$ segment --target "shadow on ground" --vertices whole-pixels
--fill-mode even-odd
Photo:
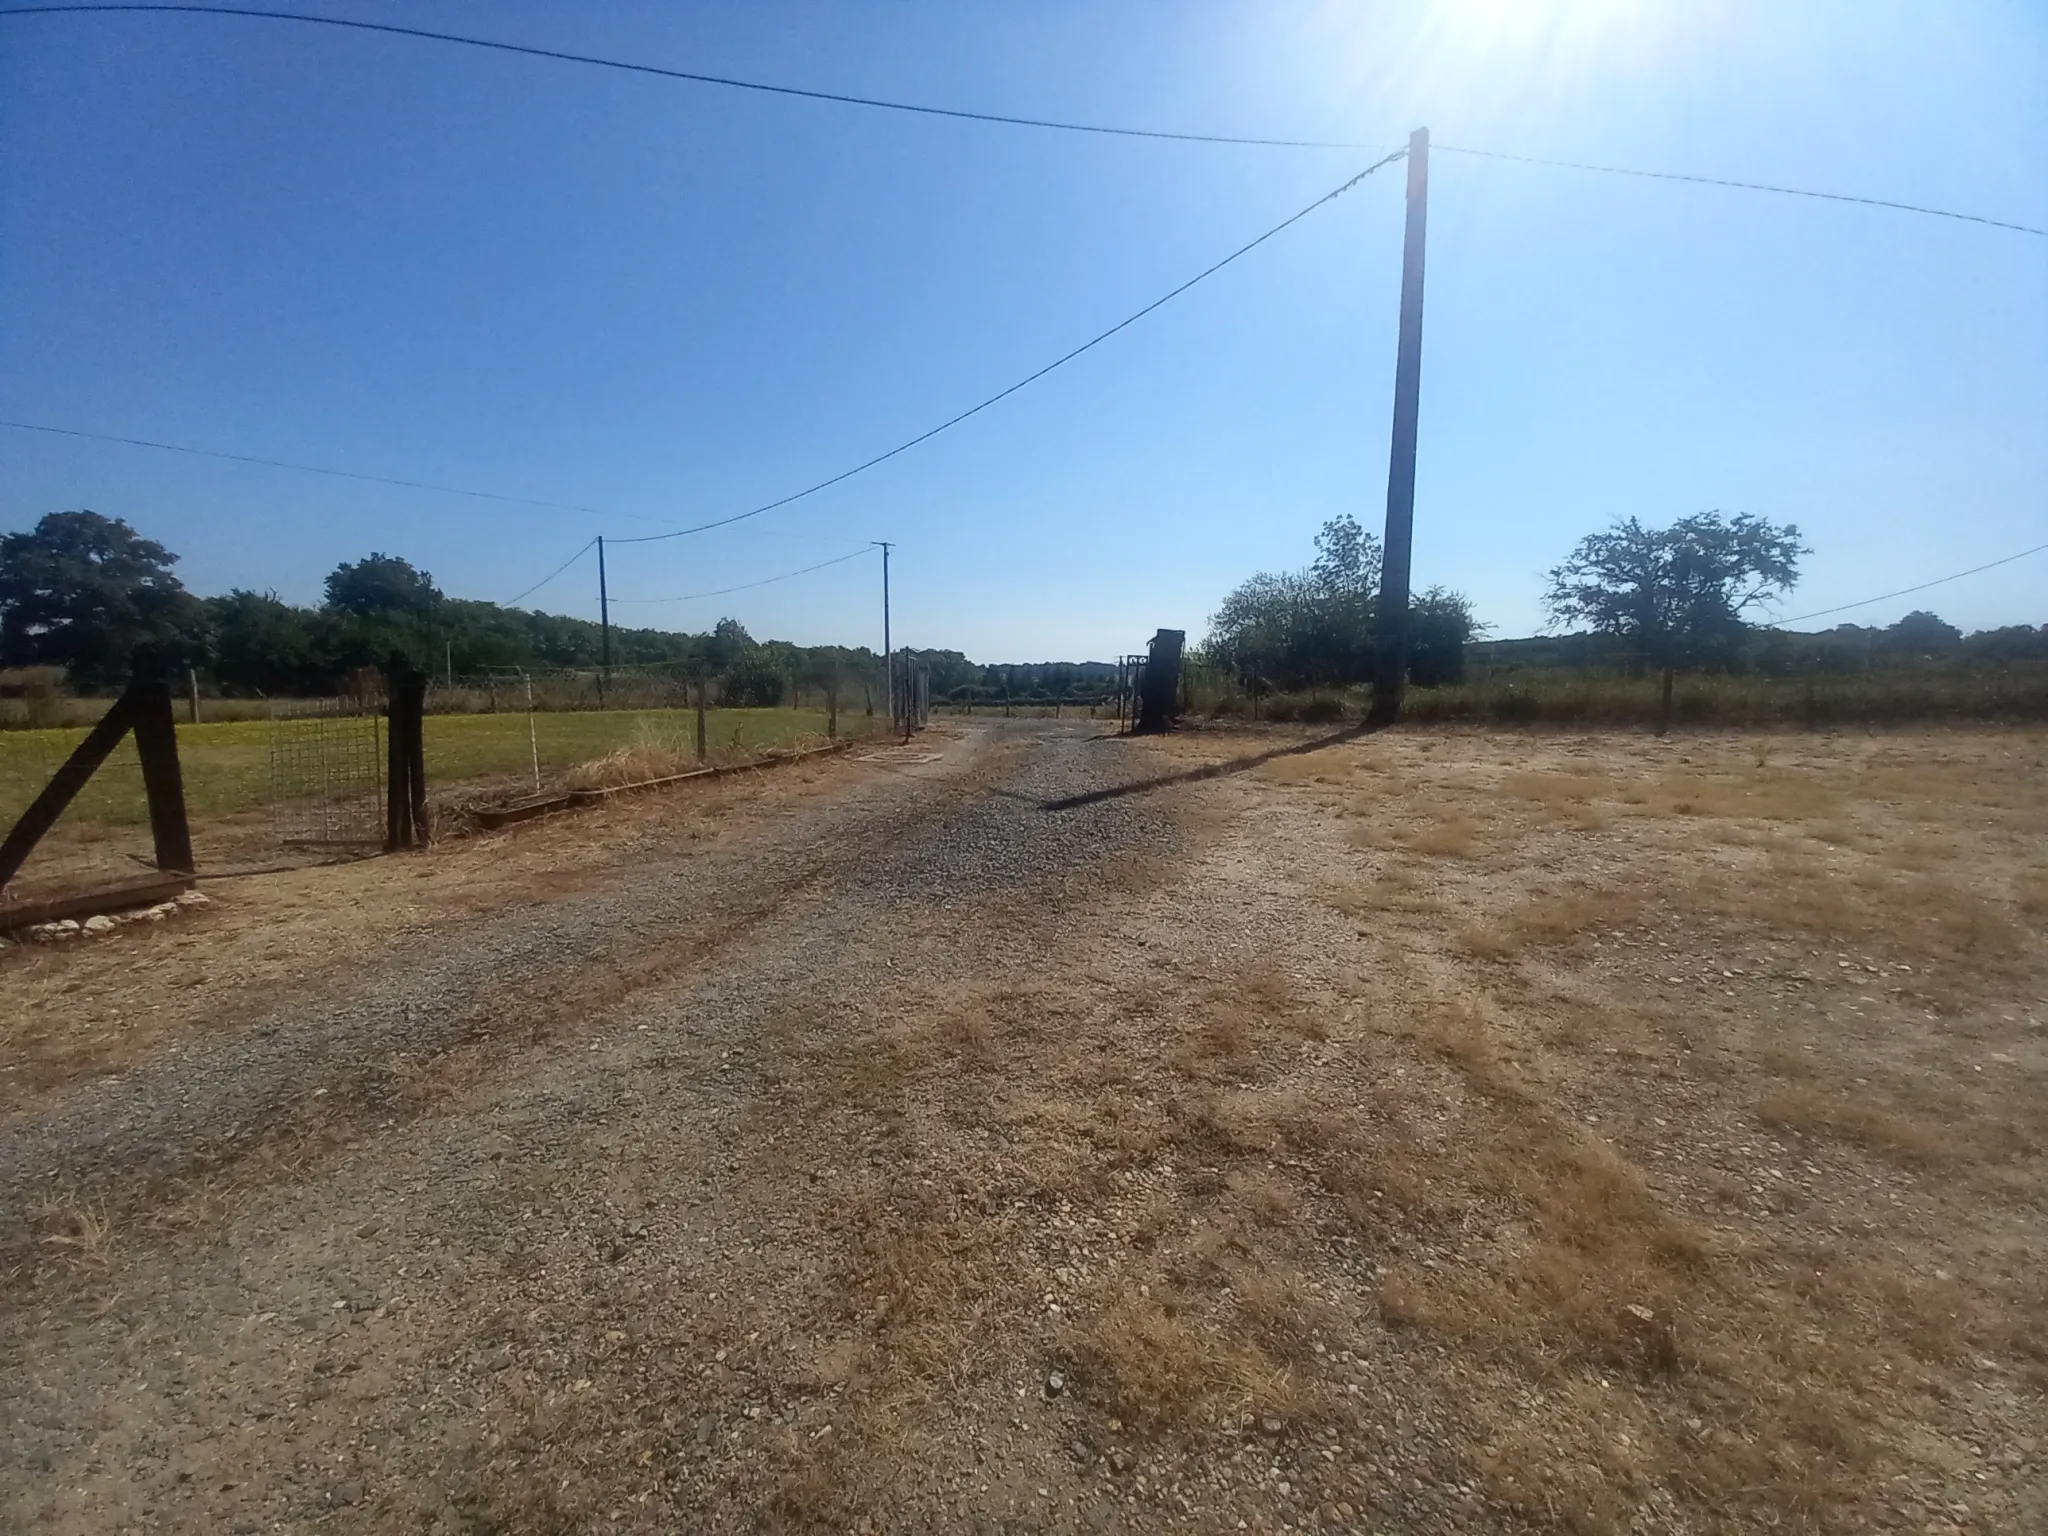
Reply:
[[[1040,803],[1041,811],[1062,812],[1171,786],[1235,775],[1287,756],[1304,755],[1374,733],[1385,728],[1380,722],[1367,721],[1326,736],[1176,772]]]

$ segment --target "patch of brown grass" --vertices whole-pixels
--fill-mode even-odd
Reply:
[[[1216,1425],[1227,1414],[1255,1413],[1291,1422],[1312,1416],[1319,1407],[1319,1395],[1300,1373],[1239,1333],[1202,1317],[1190,1305],[1156,1297],[1124,1297],[1068,1331],[1065,1342],[1088,1390],[1119,1417],[1153,1431],[1191,1431]],[[1273,1319],[1284,1329],[1290,1322],[1284,1314]]]
[[[1369,876],[1354,883],[1328,890],[1324,899],[1336,910],[1352,918],[1366,918],[1384,913],[1432,916],[1445,910],[1437,882],[1424,880],[1411,864],[1390,860]]]
[[[1460,941],[1469,952],[1480,958],[1502,958],[1530,945],[1546,946],[1570,943],[1591,934],[1607,933],[1641,920],[1644,899],[1636,892],[1607,888],[1594,888],[1526,897],[1507,912],[1460,933]]]
[[[1981,1115],[1942,1096],[1922,1094],[1931,1101],[1923,1109],[1868,1087],[1845,1089],[1799,1084],[1774,1088],[1763,1095],[1756,1110],[1759,1121],[1774,1128],[1845,1141],[1906,1165],[1924,1168],[2008,1159],[2038,1150],[2024,1128],[2015,1121]]]
[[[1432,857],[1465,858],[1473,853],[1480,831],[1479,823],[1470,816],[1458,811],[1439,816],[1435,821],[1408,840],[1408,846],[1415,851]]]
[[[1836,816],[1841,803],[1837,790],[1807,773],[1765,766],[1751,770],[1733,769],[1712,775],[1690,770],[1674,771],[1633,787],[1623,798],[1644,807],[1650,814],[1740,820],[1803,822]]]
[[[1864,946],[1879,945],[1924,959],[1999,966],[2019,958],[2027,949],[2027,936],[2002,904],[1950,880],[1931,877],[1900,877],[1867,868],[1849,879],[1829,865],[1780,850],[1761,863],[1740,870],[1711,870],[1695,874],[1679,891],[1695,909],[1767,930],[1807,934]]]
[[[1589,804],[1613,794],[1616,786],[1612,777],[1606,773],[1514,771],[1503,776],[1498,787],[1503,795],[1553,807]]]
[[[69,1268],[105,1270],[111,1262],[114,1245],[114,1224],[104,1204],[85,1204],[63,1201],[45,1207],[38,1215],[42,1233],[39,1241]]]

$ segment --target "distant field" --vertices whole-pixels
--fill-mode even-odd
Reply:
[[[623,747],[646,745],[688,752],[694,749],[694,713],[654,709],[536,714],[530,743],[526,715],[429,715],[424,723],[428,785],[435,790],[462,782],[529,776],[536,746],[544,779],[557,779],[570,769]],[[223,816],[260,809],[269,797],[271,724],[267,719],[179,725],[178,739],[188,807],[195,817]],[[84,728],[0,731],[0,828],[11,824],[85,735]],[[715,754],[754,751],[826,733],[826,718],[822,710],[720,709],[707,715],[707,747]],[[147,822],[140,771],[131,740],[123,744],[68,809],[65,820],[117,825]],[[841,719],[849,729],[863,722],[853,715]]]

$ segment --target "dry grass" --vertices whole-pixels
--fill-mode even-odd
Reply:
[[[1381,1325],[1431,1342],[1475,1417],[1467,1446],[1493,1499],[1537,1526],[1592,1533],[1644,1528],[1862,1530],[1966,1501],[1984,1529],[2026,1529],[2044,1510],[2019,1473],[1943,1448],[2021,1435],[2048,1383],[2048,1289],[2027,1257],[2048,1243],[2040,1199],[2048,1173],[2048,954],[2044,945],[2047,736],[2009,732],[1888,738],[1528,739],[1504,757],[1483,734],[1378,739],[1382,759],[1333,859],[1318,861],[1320,807],[1365,780],[1337,757],[1320,777],[1303,760],[1275,792],[1302,796],[1301,834],[1285,855],[1358,937],[1364,956],[1343,958],[1379,1043],[1350,1046],[1373,1080],[1368,1118],[1315,1109],[1319,1088],[1286,1078],[1212,1103],[1210,1147],[1298,1158],[1384,1265],[1373,1292]],[[1478,829],[1449,857],[1430,834],[1463,821]],[[1306,1136],[1278,1128],[1273,1098],[1298,1095],[1280,1121],[1321,1122]],[[1264,1227],[1246,1212],[1243,1258],[1265,1254]]]
[[[1645,897],[1636,891],[1596,888],[1528,896],[1504,913],[1464,931],[1460,938],[1470,953],[1486,959],[1512,955],[1529,946],[1570,944],[1591,936],[1608,935],[1639,922],[1646,907]]]
[[[1479,823],[1469,815],[1454,812],[1440,817],[1408,840],[1408,846],[1417,852],[1434,857],[1463,858],[1472,853],[1479,834]]]
[[[43,1233],[40,1241],[70,1268],[104,1270],[111,1262],[114,1246],[114,1224],[103,1205],[81,1204],[64,1201],[46,1207],[38,1214]]]

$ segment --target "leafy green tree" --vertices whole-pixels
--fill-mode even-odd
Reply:
[[[2048,626],[2013,625],[1972,634],[1964,643],[1964,652],[1970,660],[1999,663],[2048,659]]]
[[[1909,613],[1883,630],[1882,644],[1886,650],[1896,654],[1926,657],[1951,654],[1960,648],[1964,637],[1960,629],[1947,623],[1931,612],[1922,610]]]
[[[1204,652],[1250,688],[1294,689],[1359,682],[1371,676],[1382,551],[1378,540],[1347,515],[1327,521],[1315,537],[1316,557],[1307,569],[1296,573],[1259,573],[1232,590],[1212,617]],[[1462,644],[1472,631],[1469,603],[1439,588],[1415,609],[1416,632],[1411,638],[1411,677],[1426,685],[1463,676]]]
[[[419,570],[402,558],[374,552],[361,561],[340,563],[325,579],[326,605],[332,610],[361,617],[427,616],[442,603],[442,593],[435,587],[430,574]]]
[[[1569,558],[1550,571],[1545,602],[1555,625],[1580,624],[1600,634],[1621,637],[1663,675],[1658,733],[1668,730],[1675,671],[1730,662],[1750,628],[1744,613],[1796,586],[1799,557],[1810,551],[1798,542],[1798,529],[1742,513],[1730,518],[1710,511],[1681,519],[1664,529],[1648,528],[1632,516],[1581,540]]]
[[[1309,575],[1321,593],[1332,596],[1370,597],[1379,588],[1383,553],[1378,538],[1363,529],[1349,514],[1327,521],[1314,539],[1317,555],[1310,568]]]
[[[126,521],[85,510],[47,514],[31,531],[0,536],[0,660],[9,665],[62,665],[80,683],[110,683],[125,675],[136,647],[153,646],[172,658],[191,658],[203,648],[203,614],[171,570],[178,557],[160,544],[141,537]]]
[[[1452,686],[1466,681],[1466,648],[1479,630],[1468,599],[1439,585],[1432,587],[1411,599],[1408,650],[1409,680],[1418,687]]]
[[[210,671],[215,682],[225,693],[283,695],[323,687],[330,671],[319,652],[311,613],[282,602],[274,593],[263,594],[237,589],[224,596],[202,600],[212,638]]]

